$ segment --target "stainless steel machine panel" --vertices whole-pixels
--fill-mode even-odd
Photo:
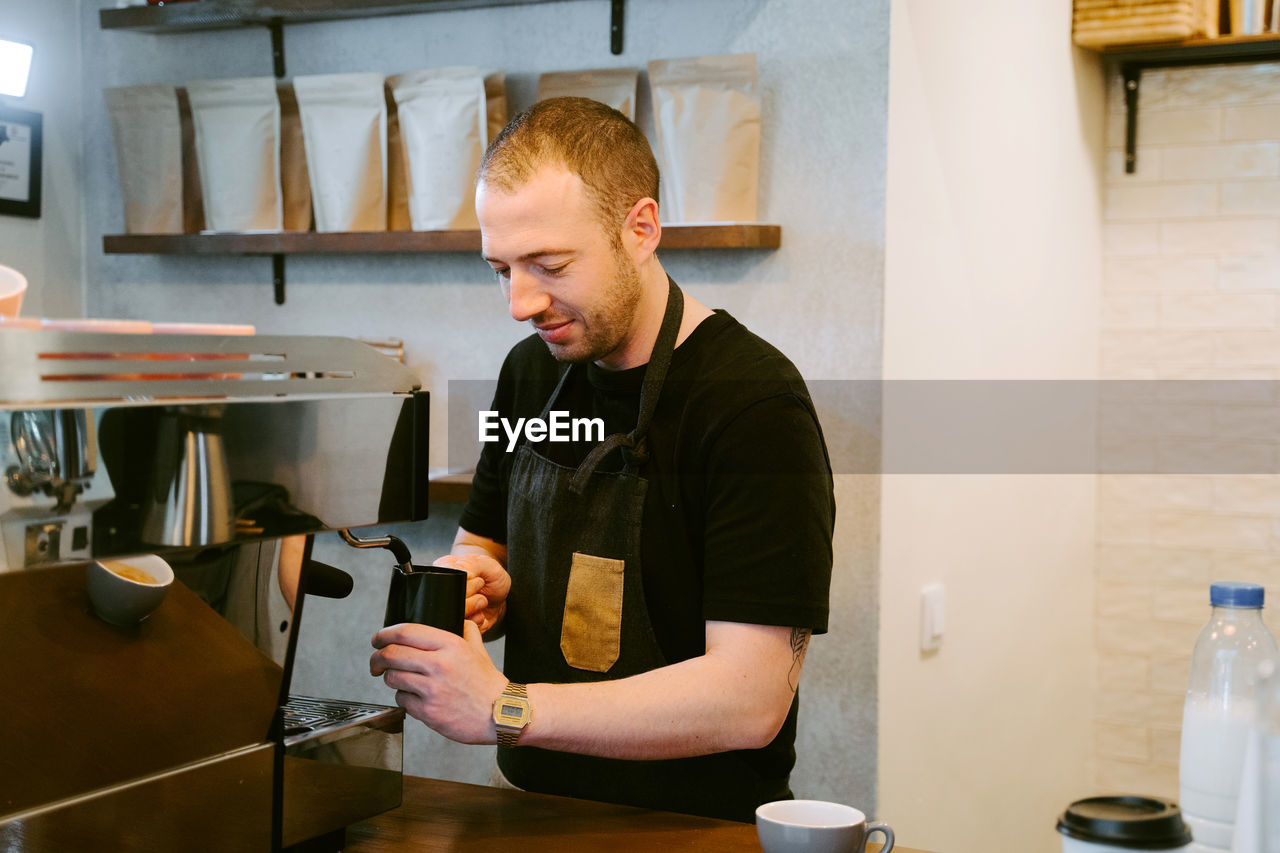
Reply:
[[[337,338],[109,335],[0,330],[0,685],[0,847],[28,850],[90,849],[171,850],[202,841],[207,849],[279,849],[394,806],[399,801],[403,711],[375,707],[357,721],[286,736],[288,684],[303,607],[309,588],[310,539],[300,534],[426,518],[428,401],[412,371],[358,342]],[[176,579],[159,607],[140,623],[119,627],[97,618],[88,599],[85,570],[90,559],[155,553],[169,561]],[[290,582],[276,548],[298,560]],[[283,612],[262,605],[271,596]]]
[[[344,339],[95,335],[5,331],[0,340],[0,474],[0,569],[37,568],[92,558],[215,545],[426,517],[426,446],[428,407],[411,371],[362,344]]]
[[[273,745],[263,744],[211,758],[98,791],[91,796],[54,803],[0,823],[0,849],[11,851],[109,851],[113,853],[170,853],[175,850],[264,851],[272,848],[272,823]]]

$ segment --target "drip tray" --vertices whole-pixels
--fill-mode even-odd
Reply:
[[[330,740],[332,735],[340,735],[344,730],[355,727],[388,728],[377,723],[384,720],[389,723],[394,721],[397,726],[402,725],[404,714],[401,708],[380,705],[293,695],[282,708],[283,719],[284,745],[289,747],[304,741],[311,741],[317,739]]]

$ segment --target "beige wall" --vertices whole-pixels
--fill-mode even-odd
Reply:
[[[1280,62],[1146,71],[1141,80],[1137,173],[1123,173],[1124,99],[1117,76],[1110,83],[1101,367],[1105,379],[1277,379],[1280,365]],[[1275,529],[1280,506],[1280,477],[1179,475],[1100,477],[1099,483],[1097,618],[1099,692],[1095,725],[1098,787],[1176,797],[1181,714],[1192,646],[1209,613],[1208,586],[1212,580],[1242,580],[1266,585],[1270,608],[1264,612],[1274,631],[1280,627],[1274,604],[1280,589],[1280,542]],[[1280,419],[1269,386],[1221,386],[1164,410],[1153,442],[1160,449],[1225,442],[1235,449],[1252,449],[1272,472]]]
[[[1097,58],[1071,49],[1069,5],[993,0],[977,4],[939,4],[922,0],[895,0],[891,25],[884,366],[885,379],[1092,379],[1096,374],[1101,241],[1099,199],[1105,93]],[[1070,800],[1091,793],[1094,476],[889,474],[882,479],[879,812],[910,845],[956,853],[984,850],[1058,850],[1055,817]],[[947,585],[947,633],[938,652],[919,652],[920,588],[936,580]],[[893,418],[890,393],[886,394],[886,422]]]
[[[6,106],[43,113],[43,158],[42,217],[35,219],[0,215],[0,264],[15,267],[29,279],[29,289],[21,312],[27,316],[82,316],[84,302],[81,265],[82,193],[80,90],[79,7],[77,0],[47,0],[35,4],[24,0],[0,0],[0,36],[33,44],[35,49],[27,97],[3,99]]]

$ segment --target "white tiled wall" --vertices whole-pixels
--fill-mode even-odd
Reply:
[[[1101,366],[1103,379],[1280,379],[1280,62],[1145,71],[1141,81],[1136,174],[1123,173],[1124,103],[1118,78],[1110,82]],[[1262,473],[1247,475],[1111,475],[1098,478],[1096,782],[1099,789],[1176,797],[1181,712],[1192,645],[1208,614],[1208,584],[1215,579],[1247,580],[1268,586],[1268,624],[1280,631],[1280,475]],[[1161,420],[1154,434],[1166,438],[1229,443],[1262,472],[1280,471],[1280,398],[1264,388],[1242,388],[1238,399],[1200,400],[1145,411],[1137,404],[1112,413],[1139,422],[1154,411]]]

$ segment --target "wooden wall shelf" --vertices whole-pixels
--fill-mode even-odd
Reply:
[[[1165,66],[1195,64],[1206,64],[1214,62],[1261,60],[1280,58],[1280,34],[1268,33],[1257,35],[1226,36],[1214,38],[1201,38],[1174,42],[1116,45],[1104,48],[1101,52],[1104,57],[1121,61],[1139,61]]]
[[[264,26],[270,29],[276,77],[285,77],[283,26],[288,24],[495,7],[542,4],[561,0],[200,0],[193,2],[171,1],[167,3],[100,10],[99,23],[103,30],[125,30],[158,34],[239,28],[249,26]],[[609,44],[611,52],[616,56],[623,52],[625,0],[610,0]]]
[[[109,254],[248,255],[273,255],[345,253],[396,253],[479,252],[481,248],[480,232],[476,230],[416,231],[329,233],[305,232],[146,235],[142,234],[106,235],[103,239],[104,251]],[[777,249],[781,242],[780,225],[745,223],[720,224],[667,226],[663,228],[660,249]]]
[[[267,25],[278,22],[284,24],[429,12],[554,2],[556,0],[373,0],[369,2],[362,0],[198,0],[198,2],[169,2],[164,5],[135,6],[100,10],[100,28],[105,29],[123,29],[154,33],[167,33]]]

